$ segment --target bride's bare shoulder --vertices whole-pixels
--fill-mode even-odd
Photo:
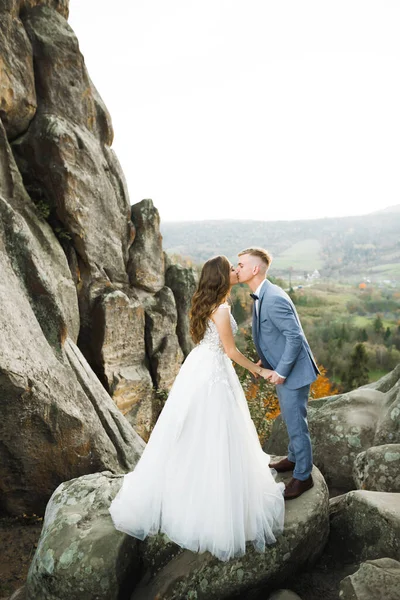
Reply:
[[[216,311],[217,310],[220,308],[229,308],[230,310],[230,306],[228,302],[225,302],[221,304],[217,307]]]
[[[210,320],[214,322],[215,324],[220,323],[229,322],[230,320],[229,313],[230,315],[230,305],[226,302],[221,304],[215,309],[214,310],[210,316]]]

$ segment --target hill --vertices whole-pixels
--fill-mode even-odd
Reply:
[[[381,209],[370,214],[394,213],[400,213],[400,204],[398,204],[396,205],[390,206],[383,209]]]
[[[161,226],[164,242],[164,247],[169,254],[177,254],[188,258],[199,264],[217,253],[226,254],[230,260],[235,261],[239,250],[253,245],[267,248],[272,254],[274,258],[273,268],[276,275],[284,275],[291,266],[295,272],[302,274],[318,269],[323,276],[330,277],[385,279],[400,279],[400,212],[382,212],[361,216],[309,220],[265,222],[228,220],[212,221],[164,222]]]

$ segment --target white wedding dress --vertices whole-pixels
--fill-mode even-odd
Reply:
[[[252,542],[256,550],[263,552],[266,544],[272,544],[283,530],[284,516],[284,484],[275,482],[276,472],[269,469],[269,457],[261,448],[242,388],[231,362],[224,352],[215,323],[210,319],[204,338],[189,354],[182,366],[141,458],[133,471],[125,475],[120,489],[109,508],[116,529],[141,539],[161,531],[179,545],[195,552],[209,551],[223,561],[244,555],[247,541]],[[230,314],[233,333],[237,331],[236,323]],[[226,302],[217,310],[230,310]]]

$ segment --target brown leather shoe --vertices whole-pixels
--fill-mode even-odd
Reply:
[[[268,467],[273,468],[278,472],[294,471],[293,470],[295,466],[295,463],[291,461],[287,458],[285,458],[275,463],[270,463]]]
[[[286,486],[284,492],[284,496],[285,500],[293,499],[298,497],[306,491],[312,488],[314,484],[313,481],[312,475],[310,475],[309,478],[303,481],[295,478],[292,478]]]

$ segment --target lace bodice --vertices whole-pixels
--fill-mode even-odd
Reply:
[[[220,339],[217,327],[213,321],[209,319],[205,334],[199,345],[206,345],[210,349],[216,352],[224,354],[224,349]],[[218,307],[229,310],[230,319],[233,335],[237,334],[238,327],[236,322],[230,311],[229,303],[223,303]]]

